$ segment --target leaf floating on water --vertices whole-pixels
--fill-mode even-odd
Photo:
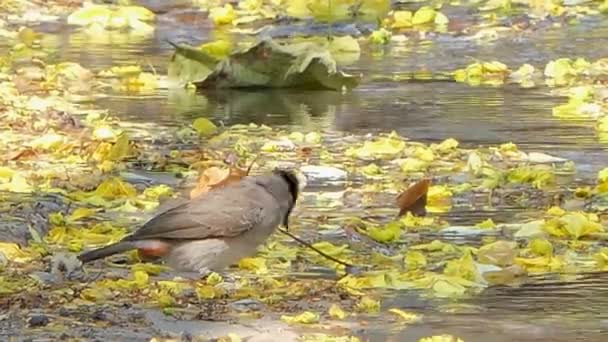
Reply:
[[[391,313],[396,315],[400,320],[405,322],[408,323],[412,323],[420,321],[422,318],[422,316],[418,314],[410,312],[407,312],[400,309],[394,308],[387,310]]]
[[[307,311],[295,316],[286,315],[282,315],[281,320],[290,324],[311,324],[318,323],[320,319],[320,318],[319,314],[313,312]]]
[[[281,45],[270,40],[263,40],[254,46],[244,50],[233,51],[230,56],[218,62],[215,58],[198,49],[182,45],[176,46],[176,51],[169,68],[170,77],[182,84],[193,83],[199,88],[285,88],[328,89],[340,91],[344,88],[351,89],[357,86],[359,78],[345,74],[337,69],[336,63],[328,49],[310,42],[287,45]]]
[[[480,247],[478,251],[477,256],[478,261],[482,263],[495,265],[500,266],[505,266],[513,264],[518,252],[516,243],[511,241],[497,241]]]
[[[398,216],[401,216],[409,212],[418,216],[425,216],[426,214],[427,195],[430,184],[430,179],[426,178],[419,181],[400,194],[396,199],[397,204],[400,209]]]
[[[209,119],[203,118],[199,118],[194,121],[192,125],[199,135],[203,136],[207,136],[215,134],[218,130],[215,124],[212,123]]]

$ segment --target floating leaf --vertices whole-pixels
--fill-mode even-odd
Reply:
[[[425,216],[426,214],[427,195],[430,184],[430,179],[425,178],[411,186],[399,195],[396,199],[397,204],[400,209],[398,216],[402,216],[410,211],[413,215],[421,216]]]
[[[215,58],[197,49],[182,45],[176,46],[176,52],[169,67],[170,78],[182,84],[193,83],[198,88],[287,88],[296,87],[310,89],[328,89],[341,91],[343,88],[352,89],[358,84],[358,77],[347,75],[338,70],[335,62],[327,48],[322,48],[316,44],[307,42],[288,45],[280,45],[270,40],[263,40],[254,46],[244,50],[233,51],[229,57],[218,62]]]
[[[405,255],[404,260],[405,266],[406,266],[408,270],[412,270],[424,268],[427,264],[427,260],[424,254],[418,251],[413,250],[409,250]]]
[[[528,247],[531,251],[533,253],[538,256],[552,256],[553,254],[553,245],[548,241],[544,239],[534,239],[529,242]]]
[[[217,128],[209,119],[203,118],[197,118],[193,123],[192,125],[199,135],[204,136],[209,136],[217,133],[218,129]]]
[[[308,311],[307,311],[295,316],[286,315],[282,315],[281,320],[286,322],[290,324],[311,324],[318,323],[320,319],[320,316],[316,313]]]
[[[400,309],[394,308],[388,310],[388,313],[389,312],[396,315],[400,320],[409,323],[414,323],[420,321],[422,318],[422,316],[418,314],[410,312],[407,312]]]
[[[543,230],[552,235],[559,237],[568,237],[576,239],[594,233],[603,232],[604,230],[603,226],[598,221],[597,216],[593,216],[580,212],[574,212],[570,213],[567,213],[560,217],[548,220],[543,226]]]
[[[480,223],[476,224],[476,227],[483,229],[495,229],[496,227],[496,225],[491,218],[489,218]]]
[[[395,11],[393,14],[393,22],[392,27],[395,28],[407,28],[412,26],[413,24],[412,20],[413,16],[412,12],[410,11]]]
[[[514,242],[500,240],[480,247],[477,253],[477,258],[481,263],[490,264],[501,266],[505,266],[513,264],[514,260],[518,253],[517,248],[517,244]]]
[[[380,227],[373,227],[369,228],[367,232],[368,236],[375,240],[379,242],[390,242],[399,239],[401,232],[401,225],[397,222],[392,222]]]
[[[348,156],[354,157],[362,159],[367,159],[379,157],[383,157],[388,158],[393,157],[404,150],[406,145],[404,141],[392,135],[388,137],[379,138],[374,141],[366,141],[360,148],[350,148],[344,153]]]
[[[434,22],[435,18],[437,12],[433,9],[432,8],[427,6],[423,6],[415,12],[412,19],[412,23],[413,25],[417,25],[426,24]]]

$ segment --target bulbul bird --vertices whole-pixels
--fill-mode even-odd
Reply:
[[[255,254],[259,245],[263,244],[281,223],[288,230],[288,220],[305,180],[292,171],[275,170],[269,174],[254,176],[248,176],[239,181],[211,191],[204,195],[165,211],[148,221],[140,228],[117,243],[83,253],[77,257],[84,263],[126,251],[136,249],[145,257],[162,258],[174,270],[205,274],[211,271],[217,271],[236,263],[241,259]]]

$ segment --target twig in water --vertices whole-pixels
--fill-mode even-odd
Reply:
[[[338,259],[324,252],[313,246],[309,243],[303,240],[287,231],[283,229],[279,228],[279,231],[290,237],[299,243],[309,248],[325,258],[346,267],[345,272],[350,273],[358,267]]]

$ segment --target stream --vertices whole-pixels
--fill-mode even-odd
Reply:
[[[362,73],[365,81],[351,93],[299,91],[292,90],[252,91],[225,90],[194,94],[182,90],[164,89],[143,95],[106,94],[94,103],[125,121],[152,123],[163,126],[180,126],[202,116],[226,125],[256,123],[302,131],[340,132],[358,135],[394,131],[412,140],[428,143],[455,137],[465,147],[477,147],[514,141],[522,150],[543,152],[574,161],[577,167],[576,180],[592,182],[608,160],[607,146],[597,141],[593,121],[565,121],[552,117],[551,108],[567,101],[550,95],[550,89],[541,84],[527,90],[514,85],[473,87],[448,80],[439,75],[465,66],[475,60],[498,60],[515,69],[525,62],[541,68],[550,60],[562,57],[582,57],[593,59],[605,56],[608,39],[608,20],[583,19],[579,24],[563,27],[543,26],[480,44],[468,38],[441,34],[428,37],[431,43],[408,39],[377,52],[363,43],[359,61],[344,68],[348,73]],[[551,283],[547,280],[517,288],[490,288],[481,295],[458,303],[427,299],[405,291],[388,293],[382,305],[424,312],[427,318],[423,323],[406,327],[371,321],[365,326],[352,326],[353,333],[367,341],[416,341],[421,337],[444,333],[454,334],[467,342],[501,341],[605,341],[608,336],[608,281],[605,275],[598,274],[568,283]],[[212,38],[212,24],[189,10],[174,8],[159,16],[155,37],[119,44],[102,44],[63,24],[43,24],[35,29],[45,33],[43,45],[54,52],[52,60],[77,62],[94,72],[115,65],[139,63],[164,74],[172,49],[167,40],[199,43]],[[525,217],[539,210],[523,207],[506,209],[456,205],[447,218],[459,224],[473,224],[486,217],[510,219],[515,216]],[[147,319],[159,330],[196,333],[219,331],[234,332],[246,328],[218,322],[181,322],[168,319],[154,312],[148,312]],[[310,218],[322,212],[323,208],[307,202],[298,210]],[[283,329],[279,323],[261,321],[270,329]],[[432,75],[424,80],[411,77],[422,71]],[[445,308],[451,305],[459,306],[457,313],[446,313]],[[449,16],[458,20],[458,11]],[[129,335],[137,340],[140,335]]]

